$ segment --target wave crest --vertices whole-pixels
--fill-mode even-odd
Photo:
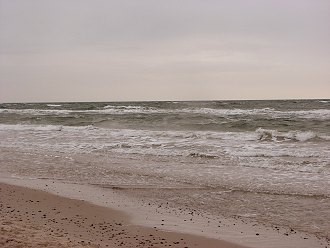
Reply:
[[[83,110],[65,109],[54,109],[55,105],[52,105],[52,109],[0,109],[0,113],[11,114],[47,115],[55,115],[84,114],[102,114],[117,115],[133,113],[134,114],[192,114],[226,117],[249,116],[255,116],[270,117],[275,119],[284,118],[314,119],[326,120],[330,120],[330,110],[326,109],[303,110],[297,111],[280,111],[272,108],[250,109],[224,109],[202,108],[193,108],[171,109],[166,109],[151,107],[129,105],[127,106],[123,105],[121,106],[107,105],[100,109],[95,109],[91,110],[87,109]]]
[[[257,135],[257,139],[263,141],[298,141],[303,142],[312,140],[317,138],[322,139],[323,139],[323,137],[318,135],[311,131],[298,131],[280,132],[276,130],[271,130],[260,128],[259,127],[256,131]]]

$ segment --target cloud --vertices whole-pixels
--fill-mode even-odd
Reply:
[[[269,0],[235,1],[203,0],[162,1],[148,0],[133,1],[129,0],[114,1],[104,0],[0,0],[0,83],[2,99],[28,99],[37,101],[65,97],[69,100],[107,100],[106,96],[120,100],[149,99],[169,99],[260,98],[269,97],[278,98],[291,96],[298,97],[296,89],[303,85],[301,95],[305,97],[306,91],[312,97],[325,97],[320,93],[328,91],[330,46],[330,2],[325,0],[312,1],[306,0]],[[288,90],[266,90],[275,88],[274,83],[282,86]],[[19,96],[17,89],[23,89],[27,93]],[[47,85],[52,91],[47,90],[41,95],[38,89],[47,89]],[[255,88],[259,88],[260,92],[256,95]],[[236,89],[241,89],[243,93],[238,94]]]

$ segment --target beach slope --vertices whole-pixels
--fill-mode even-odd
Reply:
[[[231,248],[242,248],[244,247],[228,243],[224,241],[174,232],[168,232],[153,228],[143,227],[131,224],[128,216],[119,211],[108,208],[97,206],[81,200],[75,200],[58,196],[42,191],[0,183],[0,246],[4,248],[33,247],[127,247],[178,247],[182,248],[186,247]]]

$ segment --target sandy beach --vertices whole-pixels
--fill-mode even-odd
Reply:
[[[121,212],[107,208],[93,205],[84,201],[74,200],[50,194],[42,191],[0,183],[0,190],[1,194],[0,203],[0,246],[5,248],[20,247],[183,247],[201,247],[244,248],[241,246],[231,244],[224,241],[174,232],[167,232],[159,230],[156,228],[147,228],[131,224],[128,216]]]

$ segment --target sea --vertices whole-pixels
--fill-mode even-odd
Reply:
[[[0,103],[0,175],[8,175],[15,178],[48,179],[79,184],[128,189],[136,189],[133,194],[181,206],[188,206],[215,215],[250,219],[266,225],[288,227],[330,239],[330,99],[314,99],[310,100],[219,101],[97,102],[29,103]]]

